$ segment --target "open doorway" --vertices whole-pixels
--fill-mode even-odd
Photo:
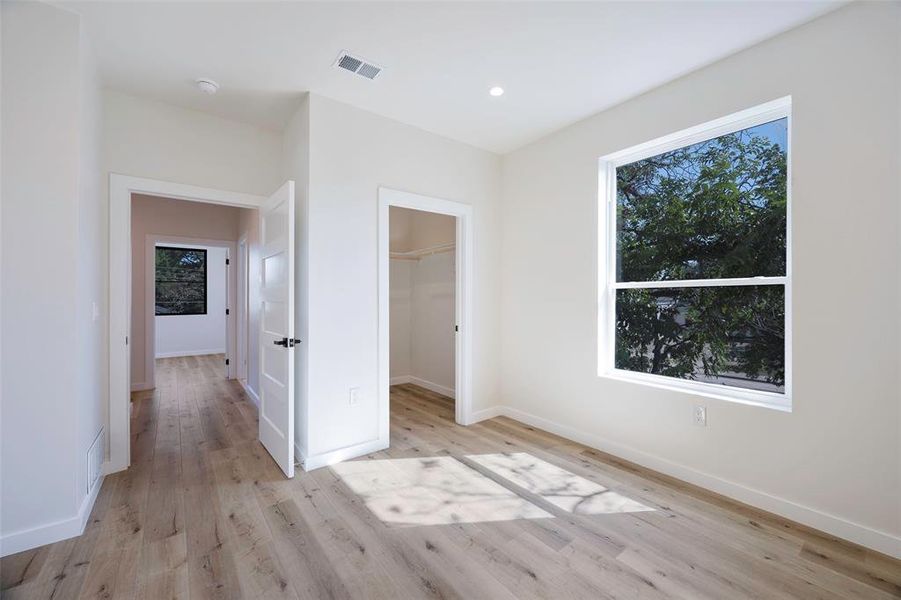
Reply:
[[[240,394],[241,387],[233,379],[237,376],[238,330],[237,299],[241,297],[235,262],[238,241],[243,238],[250,249],[259,241],[259,212],[268,199],[264,197],[113,174],[110,178],[110,338],[109,371],[110,401],[107,415],[109,458],[105,471],[109,473],[127,468],[131,462],[131,391],[137,389],[153,395],[161,381],[157,360],[181,361],[186,369],[210,377]],[[175,294],[156,296],[157,253],[160,248],[171,248],[170,264],[192,265],[194,272],[168,273],[180,284],[194,282],[194,289]],[[208,333],[213,332],[215,341],[188,343],[186,321],[204,314],[219,317]],[[243,355],[253,357],[250,347],[257,344],[259,337],[251,326],[245,325]],[[247,434],[254,436],[255,408],[247,411]],[[250,360],[245,382],[258,381],[258,371]],[[181,314],[172,314],[179,302],[189,305]],[[258,403],[257,396],[245,387],[250,401]],[[252,286],[253,277],[245,277],[243,285]],[[250,321],[252,310],[245,310],[242,317]],[[215,300],[212,285],[217,286],[220,300]],[[206,287],[198,282],[206,277]]]
[[[137,194],[131,200],[132,291],[131,302],[132,325],[131,364],[131,387],[133,391],[151,390],[157,387],[157,372],[159,366],[196,365],[202,357],[206,377],[232,379],[236,378],[237,314],[235,307],[238,290],[234,259],[243,211],[253,210],[156,196]]]
[[[466,425],[471,422],[472,389],[471,376],[472,354],[470,328],[472,296],[472,207],[466,204],[383,188],[379,188],[379,371],[380,441],[387,448],[389,440],[391,386],[414,386],[450,409],[447,413],[457,423]]]
[[[410,394],[451,409],[449,413],[453,419],[456,375],[455,355],[456,333],[456,276],[455,272],[456,216],[392,206],[389,210],[390,263],[389,274],[390,302],[390,371],[392,395]]]

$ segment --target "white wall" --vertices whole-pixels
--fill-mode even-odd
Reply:
[[[102,118],[102,98],[96,60],[89,39],[89,32],[80,26],[79,58],[81,70],[80,109],[80,155],[78,219],[77,281],[77,323],[79,344],[77,377],[77,390],[78,464],[76,468],[77,486],[80,496],[80,510],[84,513],[90,511],[92,499],[88,486],[97,484],[88,480],[87,451],[101,433],[105,433],[104,426],[108,405],[107,373],[108,369],[107,352],[108,339],[106,275],[102,267],[108,240],[104,233],[107,216],[103,199],[100,173]],[[97,441],[102,459],[105,438]]]
[[[389,208],[389,251],[394,252],[406,252],[428,248],[454,242],[456,234],[456,219],[452,216],[424,211],[393,206]]]
[[[409,377],[412,373],[411,347],[412,341],[411,333],[412,317],[412,272],[415,266],[415,262],[401,259],[391,259],[389,267],[389,319],[390,323],[389,342],[390,358],[389,373],[393,383]]]
[[[394,382],[413,382],[451,397],[455,397],[455,272],[453,251],[423,257],[418,260],[394,259],[390,260],[390,376]]]
[[[854,4],[599,114],[506,156],[503,163],[502,399],[518,416],[579,438],[617,454],[889,553],[900,548],[901,452],[899,445],[899,184],[899,9],[887,4]],[[786,95],[793,96],[793,140],[794,410],[786,413],[605,379],[597,377],[597,241],[598,157]],[[705,429],[692,425],[692,404],[707,404],[710,424]]]
[[[227,324],[225,311],[228,306],[226,302],[227,282],[225,261],[228,255],[228,248],[197,245],[191,245],[192,248],[201,248],[207,250],[207,313],[202,315],[181,315],[155,316],[155,354],[156,358],[226,353],[226,330]],[[179,246],[179,244],[159,243],[165,246]]]
[[[498,324],[500,227],[498,210],[499,156],[312,94],[309,100],[309,239],[308,320],[308,407],[307,456],[320,456],[338,449],[353,454],[352,448],[378,441],[377,221],[378,187],[383,186],[468,203],[474,207],[474,313],[472,317],[474,410],[495,405],[498,399]],[[350,407],[348,400],[350,387],[360,387],[360,404]]]
[[[455,355],[456,335],[454,330],[455,322],[455,252],[445,252],[423,257],[414,266],[412,280],[411,359],[411,374],[415,382],[449,396],[455,397]]]
[[[91,503],[86,484],[86,447],[98,432],[103,401],[102,381],[103,323],[92,319],[92,300],[102,301],[96,255],[102,242],[96,236],[101,227],[96,177],[98,109],[95,70],[77,15],[38,3],[3,2],[0,6],[2,26],[2,219],[1,271],[5,291],[0,318],[2,330],[2,411],[0,499],[0,554],[4,555],[80,533]],[[48,367],[48,352],[61,358]]]
[[[131,228],[132,243],[131,352],[131,382],[134,389],[148,389],[153,387],[154,382],[149,380],[146,363],[146,343],[147,313],[155,308],[146,305],[146,292],[149,282],[149,277],[146,272],[147,235],[205,239],[236,242],[238,238],[240,208],[135,194],[132,199]],[[230,297],[235,298],[236,289],[230,289]]]
[[[281,133],[175,106],[105,90],[103,94],[104,124],[104,175],[110,172],[201,186],[224,190],[269,195],[281,184]]]

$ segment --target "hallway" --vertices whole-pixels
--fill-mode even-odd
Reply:
[[[85,535],[2,559],[3,599],[161,598],[667,598],[889,598],[901,593],[901,578],[894,562],[612,458],[597,451],[501,417],[465,429],[453,423],[453,401],[410,384],[392,387],[392,449],[286,480],[257,440],[257,411],[236,382],[223,379],[221,356],[166,359],[160,362],[158,390],[136,397],[132,419],[133,467],[106,479]]]

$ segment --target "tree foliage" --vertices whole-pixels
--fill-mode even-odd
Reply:
[[[157,315],[185,315],[206,313],[206,292],[207,274],[206,251],[201,249],[193,249],[162,247],[157,247],[155,254],[156,284],[156,295],[155,302]]]
[[[617,168],[617,273],[619,281],[643,281],[750,277],[786,275],[786,147],[753,127],[632,163]],[[784,384],[784,288],[780,285],[621,289],[617,295],[616,367],[681,378],[732,379],[732,384],[779,390]]]

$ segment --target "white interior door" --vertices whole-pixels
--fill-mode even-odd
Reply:
[[[259,439],[289,479],[294,476],[294,347],[299,341],[294,338],[294,227],[295,223],[294,182],[289,180],[267,200],[260,209],[260,289],[261,293],[260,320],[260,392]]]

